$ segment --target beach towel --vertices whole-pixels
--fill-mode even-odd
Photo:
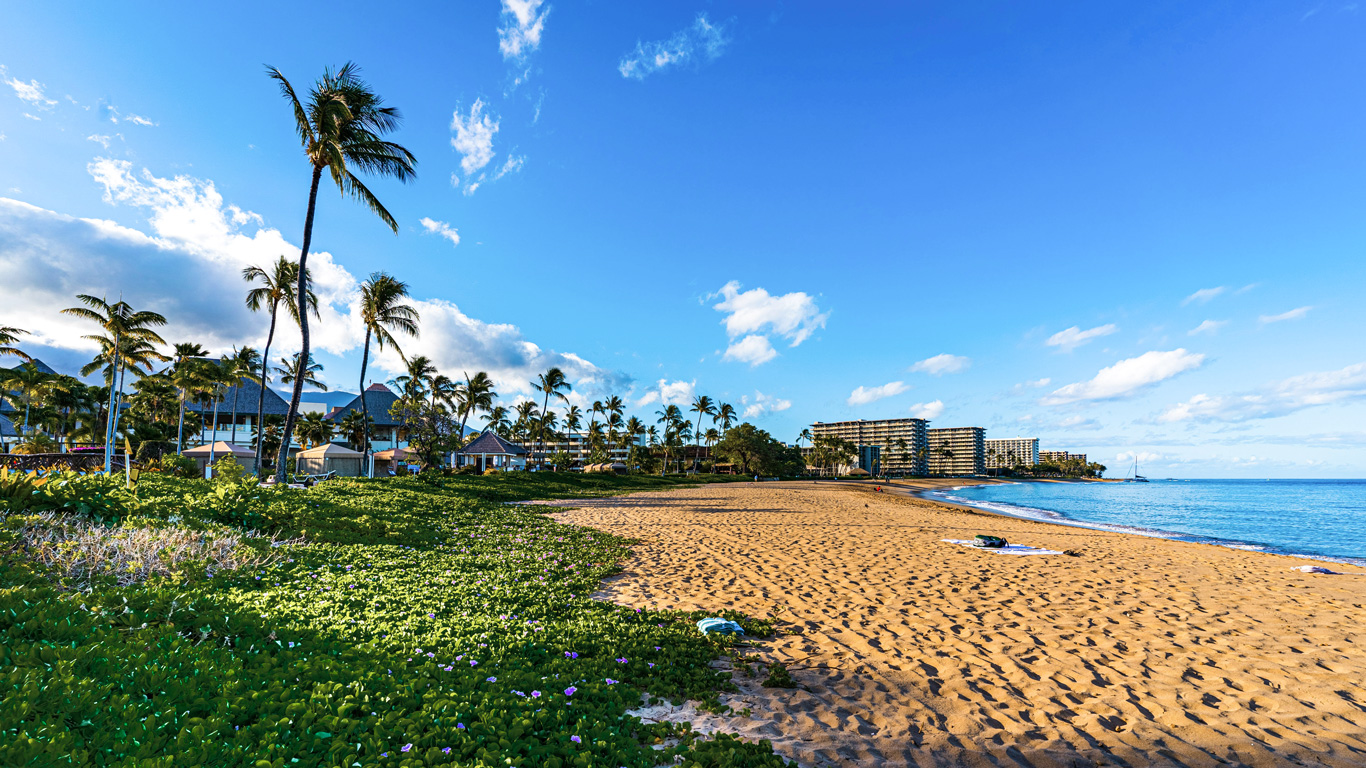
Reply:
[[[1331,571],[1327,568],[1319,566],[1306,565],[1291,569],[1293,570],[1305,573],[1327,574],[1336,575],[1342,575],[1338,572]]]
[[[700,632],[705,635],[711,632],[715,632],[726,635],[737,634],[744,634],[743,628],[735,622],[726,620],[719,617],[713,617],[700,620],[696,623]]]
[[[973,540],[958,540],[944,539],[945,542],[958,544],[982,551],[1001,554],[1022,555],[1059,555],[1063,552],[1044,549],[1015,544],[1011,544],[998,548],[986,548],[977,546]]]

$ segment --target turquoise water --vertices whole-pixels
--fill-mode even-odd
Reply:
[[[1311,557],[1366,566],[1366,480],[1174,480],[1145,483],[1021,483],[967,487],[932,494],[940,498],[1014,516],[1254,550]]]

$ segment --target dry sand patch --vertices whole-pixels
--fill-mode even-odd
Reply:
[[[726,719],[683,713],[697,725],[773,741],[778,751],[807,765],[1366,765],[1366,632],[1366,573],[1324,577],[1289,571],[1304,560],[997,517],[835,484],[766,483],[723,485],[573,503],[556,518],[640,539],[626,571],[603,584],[602,597],[633,606],[691,609],[730,608],[783,621],[784,635],[754,643],[754,661],[785,663],[805,690],[769,689],[736,672],[743,691],[726,702],[752,716]],[[939,541],[991,532],[1021,543],[1081,553],[1077,556],[1001,556]]]

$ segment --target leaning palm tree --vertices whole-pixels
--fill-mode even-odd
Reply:
[[[312,171],[299,265],[296,299],[300,304],[301,355],[309,360],[310,344],[306,310],[302,308],[303,297],[307,294],[307,259],[311,243],[318,192],[323,173],[327,172],[341,193],[358,199],[397,234],[397,221],[351,169],[406,182],[414,178],[416,159],[406,148],[381,138],[398,127],[401,118],[396,108],[383,106],[383,101],[359,76],[359,67],[348,62],[337,71],[326,70],[308,95],[306,104],[300,100],[291,84],[278,69],[268,68],[269,76],[278,82],[292,109],[295,127]],[[303,381],[299,377],[294,383],[281,442],[287,449],[302,394]],[[285,466],[282,462],[276,469],[277,482],[283,482]]]
[[[494,407],[493,403],[497,395],[492,380],[486,372],[480,371],[471,377],[467,372],[465,376],[465,382],[461,385],[459,395],[459,409],[461,417],[459,436],[462,441],[464,438],[466,425],[470,415],[476,412],[487,412]]]
[[[18,343],[18,337],[21,335],[28,335],[28,331],[15,327],[0,326],[0,356],[9,355],[16,356],[27,362],[31,362],[32,358],[13,345]]]
[[[298,265],[282,255],[272,266],[269,272],[262,268],[253,266],[244,269],[242,275],[244,280],[257,286],[248,291],[245,305],[253,312],[268,309],[270,317],[268,336],[260,360],[260,388],[256,413],[255,430],[259,433],[262,428],[265,391],[270,379],[268,369],[270,348],[273,341],[279,308],[283,304],[297,324],[301,323],[299,305],[295,295],[300,275]],[[309,288],[305,295],[310,314],[319,317],[317,297]],[[262,465],[262,441],[257,438],[255,459],[258,474]],[[304,282],[309,282],[307,273]]]
[[[413,306],[400,302],[408,296],[408,285],[382,272],[374,272],[361,287],[360,313],[365,329],[365,337],[360,375],[360,397],[364,419],[363,453],[362,466],[368,466],[370,440],[369,435],[370,416],[368,412],[368,403],[365,396],[366,380],[371,338],[373,337],[379,350],[391,345],[402,358],[402,352],[393,335],[396,331],[416,338],[418,330],[419,313]]]
[[[166,343],[152,328],[166,325],[166,318],[156,312],[136,311],[126,302],[120,301],[110,304],[105,299],[78,293],[77,298],[84,306],[63,309],[62,313],[97,322],[105,334],[86,336],[102,345],[102,357],[108,357],[108,373],[106,380],[110,389],[108,414],[105,432],[105,472],[112,470],[114,436],[120,415],[118,404],[123,386],[122,374],[125,364],[124,352],[135,352],[145,361],[155,358],[166,360],[151,345]]]
[[[407,360],[405,373],[389,381],[390,384],[400,389],[404,398],[415,402],[424,399],[437,372],[436,367],[427,356],[419,355]]]
[[[813,438],[810,428],[803,428],[797,439],[799,449],[801,447],[801,443],[804,439],[809,443]]]
[[[723,434],[730,429],[731,424],[738,420],[737,414],[733,406],[727,403],[722,403],[717,406],[714,416],[714,423],[720,423]]]
[[[572,388],[563,371],[557,367],[552,367],[540,376],[531,385],[535,391],[543,393],[542,422],[538,431],[538,449],[543,451],[544,443],[545,418],[547,414],[549,399],[553,396],[568,403],[566,395]],[[542,455],[538,460],[538,466],[542,466],[544,457]]]

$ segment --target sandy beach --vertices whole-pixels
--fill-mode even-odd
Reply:
[[[1312,575],[1291,571],[1308,560],[1047,524],[978,513],[841,483],[765,483],[724,485],[573,503],[556,518],[639,539],[626,571],[605,583],[602,597],[633,606],[691,609],[731,608],[778,621],[782,634],[754,642],[734,664],[741,692],[723,699],[748,717],[712,717],[684,709],[650,713],[772,742],[780,753],[805,765],[1251,766],[1366,765],[1366,571],[1333,565],[1347,576]],[[982,533],[1075,555],[1003,556],[940,541]],[[802,689],[761,688],[764,664],[786,664]]]

